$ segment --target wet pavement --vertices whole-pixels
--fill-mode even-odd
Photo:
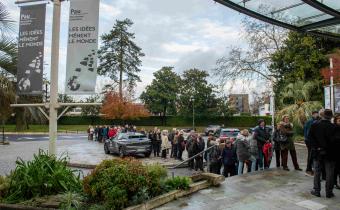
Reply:
[[[118,156],[112,155],[108,155],[104,153],[103,144],[96,142],[87,140],[87,137],[83,137],[80,135],[71,135],[66,139],[57,141],[57,153],[59,157],[65,155],[67,155],[70,159],[70,163],[84,164],[95,165],[99,164],[103,160],[108,159],[119,158]],[[48,149],[48,141],[38,140],[34,140],[30,141],[26,139],[22,141],[11,141],[9,145],[0,145],[0,175],[9,174],[11,170],[15,169],[15,162],[19,156],[21,158],[24,160],[30,160],[33,158],[33,154],[38,153],[39,149],[46,150]],[[143,163],[148,164],[160,163],[166,166],[173,165],[180,163],[181,162],[173,159],[174,158],[163,159],[159,157],[155,157],[154,158],[152,154],[150,158],[138,157]],[[83,170],[86,175],[90,170]],[[183,156],[184,157],[188,156],[185,153]]]
[[[188,197],[180,198],[157,209],[168,210],[176,209],[195,210],[204,209],[217,210],[221,209],[246,210],[261,210],[265,209],[274,210],[304,210],[308,209],[315,210],[327,209],[332,210],[336,210],[340,209],[340,190],[334,191],[336,197],[331,199],[326,199],[324,189],[323,189],[321,198],[317,198],[309,193],[312,187],[313,178],[304,174],[304,172],[294,171],[286,171],[279,169],[271,169],[263,172],[256,172],[228,178],[223,182],[221,186],[200,191]],[[324,186],[324,182],[321,184]]]

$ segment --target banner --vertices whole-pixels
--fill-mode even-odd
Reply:
[[[44,44],[45,26],[46,4],[39,4],[41,5],[21,6],[19,29],[18,48],[18,56],[17,79],[17,95],[40,95],[42,92],[42,88],[44,53]]]
[[[330,86],[326,86],[325,88],[324,86],[324,98],[325,96],[324,101],[325,105],[325,109],[331,109],[331,91]]]
[[[335,107],[334,112],[336,113],[340,113],[340,86],[334,86],[334,101]]]
[[[97,61],[98,39],[99,6],[99,0],[71,0],[70,6],[69,29],[68,39],[66,81],[66,94],[91,94],[95,92],[96,79],[97,73]]]

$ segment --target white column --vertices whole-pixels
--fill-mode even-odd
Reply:
[[[57,127],[57,123],[58,95],[58,74],[59,54],[59,50],[60,28],[60,21],[61,5],[60,0],[54,0],[53,2],[54,6],[53,11],[52,40],[51,55],[51,77],[50,94],[50,98],[49,131],[49,154],[56,154]]]
[[[335,109],[334,102],[334,88],[333,73],[333,61],[331,57],[330,59],[330,85],[331,89],[330,94],[331,110],[332,110],[334,114],[334,107]]]

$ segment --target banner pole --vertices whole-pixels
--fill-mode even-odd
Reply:
[[[60,28],[60,21],[61,5],[60,0],[54,0],[53,3],[54,4],[53,9],[53,21],[52,36],[51,59],[51,73],[50,96],[50,101],[49,136],[49,154],[56,155],[56,151],[57,129],[57,109],[59,108],[58,99],[58,76],[59,54],[59,50]]]

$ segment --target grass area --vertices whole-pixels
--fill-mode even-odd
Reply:
[[[80,132],[86,132],[88,125],[59,125],[58,128],[58,132]],[[48,132],[49,130],[49,129],[48,125],[29,125],[29,129],[26,129],[20,132]],[[5,132],[17,132],[16,130],[16,126],[14,125],[6,125],[5,128]]]

